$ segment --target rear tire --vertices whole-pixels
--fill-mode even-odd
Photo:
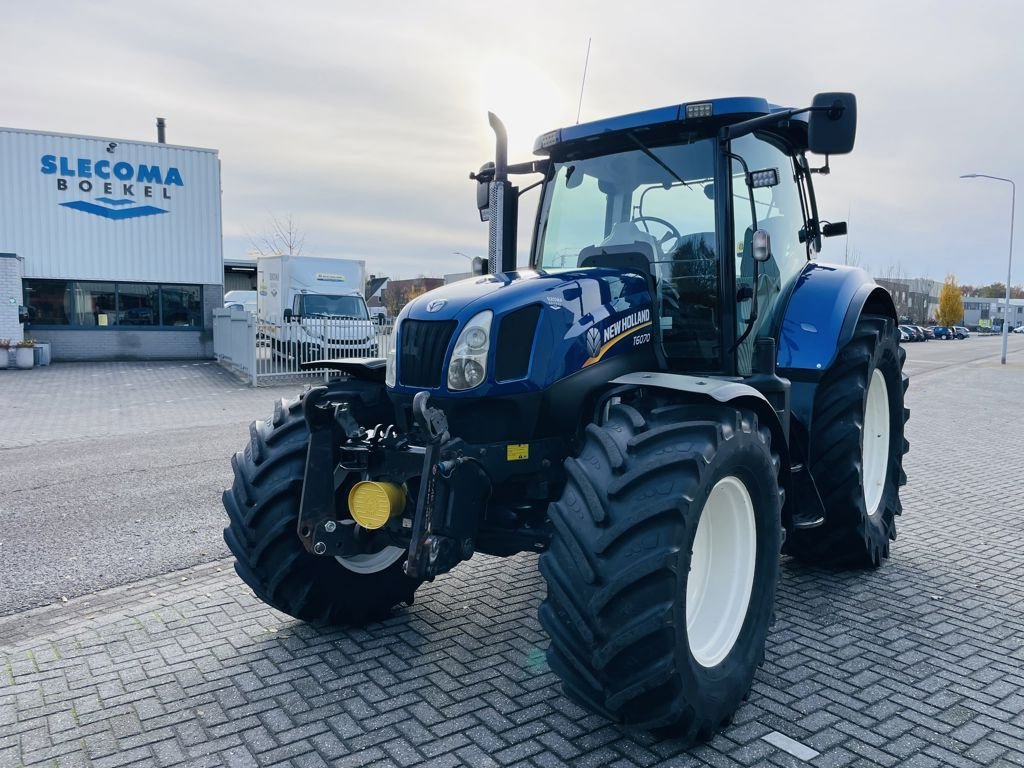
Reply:
[[[568,482],[560,500],[548,509],[555,533],[549,550],[540,556],[540,568],[549,590],[540,610],[540,621],[551,637],[548,662],[561,679],[567,695],[584,706],[625,724],[689,739],[706,739],[729,721],[749,691],[755,670],[763,659],[778,573],[782,493],[778,484],[779,458],[771,449],[771,435],[752,412],[716,405],[662,407],[643,414],[628,405],[613,405],[606,425],[589,425],[580,456],[566,460]]]
[[[877,567],[890,553],[890,541],[896,538],[895,516],[903,511],[898,488],[907,482],[901,463],[909,446],[904,437],[904,426],[910,411],[904,408],[904,395],[910,381],[902,372],[906,351],[899,346],[893,319],[865,314],[857,324],[855,332],[822,379],[815,396],[809,450],[811,471],[825,507],[825,522],[816,528],[794,530],[787,538],[785,552],[806,561],[844,567]]]
[[[263,602],[295,618],[318,623],[356,625],[385,618],[398,603],[412,604],[415,591],[422,582],[403,575],[404,555],[383,551],[375,555],[359,556],[346,563],[307,552],[299,537],[297,529],[309,438],[309,433],[302,411],[303,395],[291,401],[280,400],[271,419],[251,424],[249,445],[233,457],[234,483],[222,496],[230,520],[223,537],[236,558],[235,571]],[[330,399],[349,402],[354,416],[363,425],[387,424],[390,407],[379,385],[346,381],[346,389],[331,392]]]

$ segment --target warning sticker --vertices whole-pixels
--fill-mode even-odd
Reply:
[[[514,461],[527,460],[529,457],[529,444],[509,444],[507,447],[507,461]]]

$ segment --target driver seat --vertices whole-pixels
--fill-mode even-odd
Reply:
[[[633,221],[614,223],[610,234],[599,244],[589,246],[581,250],[578,259],[578,267],[607,267],[636,273],[647,277],[653,292],[656,278],[654,267],[659,246],[656,238],[640,229]]]

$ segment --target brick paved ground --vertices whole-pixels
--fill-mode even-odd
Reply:
[[[291,396],[304,386],[298,378],[271,387],[251,388],[212,361],[122,362],[96,363],[61,363],[29,370],[0,370],[0,405],[3,415],[0,449],[21,447],[53,441],[140,433],[167,429],[169,423],[185,426],[192,424],[213,425],[252,420],[254,414],[263,412],[276,397]]]
[[[1024,766],[1024,500],[1019,469],[998,459],[997,446],[1011,445],[1024,421],[1024,366],[982,363],[923,374],[911,390],[910,457],[903,520],[890,562],[871,573],[830,572],[784,562],[777,620],[753,693],[732,727],[705,746],[685,752],[680,744],[625,732],[565,701],[542,657],[547,642],[534,617],[544,589],[531,555],[502,560],[480,557],[419,590],[416,605],[365,631],[325,631],[294,622],[257,602],[223,561],[0,620],[0,765],[362,765],[673,766],[802,765],[780,747],[780,733],[819,753],[809,761],[814,766]]]

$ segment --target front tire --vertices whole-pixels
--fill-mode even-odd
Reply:
[[[811,471],[825,507],[825,521],[820,527],[794,530],[787,539],[785,552],[805,560],[839,567],[877,567],[889,554],[890,541],[896,538],[895,516],[903,511],[898,488],[907,482],[901,463],[909,446],[904,437],[904,424],[910,413],[904,406],[904,395],[910,381],[902,372],[906,352],[898,344],[894,321],[887,317],[866,315],[858,322],[852,339],[847,343],[820,382],[815,398],[809,449]]]
[[[778,573],[782,493],[778,484],[779,458],[771,449],[771,435],[752,412],[717,405],[660,407],[643,414],[629,405],[613,405],[606,425],[589,425],[581,453],[565,462],[568,482],[560,500],[548,509],[554,530],[551,546],[539,561],[549,591],[540,609],[540,621],[551,637],[548,659],[570,698],[593,710],[631,726],[689,739],[706,739],[730,720],[750,688],[755,670],[763,658]]]
[[[235,558],[235,571],[263,602],[297,619],[316,623],[358,625],[386,617],[398,603],[412,604],[415,591],[422,582],[403,575],[405,553],[388,547],[378,552],[342,560],[310,554],[302,544],[297,529],[310,432],[301,411],[304,397],[277,403],[273,418],[251,424],[249,445],[233,457],[234,483],[223,493],[223,503],[230,519],[223,536]],[[349,402],[354,416],[362,424],[389,423],[387,401],[380,387],[361,382],[349,382],[351,390],[331,392],[330,399]]]

